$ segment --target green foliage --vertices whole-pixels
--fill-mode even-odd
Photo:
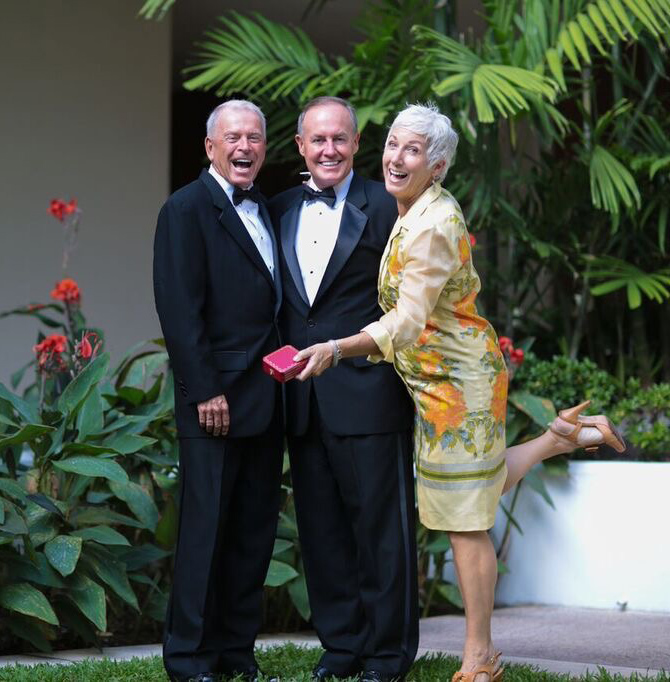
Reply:
[[[13,635],[46,652],[59,632],[72,632],[88,643],[99,644],[98,633],[107,631],[110,611],[117,612],[127,605],[134,611],[134,620],[164,617],[170,552],[158,549],[156,529],[161,522],[161,541],[169,551],[175,536],[174,489],[167,483],[176,476],[174,452],[176,436],[173,420],[173,387],[162,343],[130,354],[110,374],[108,353],[100,352],[102,341],[86,348],[81,332],[86,323],[76,302],[65,302],[50,319],[58,323],[58,312],[65,318],[59,325],[68,340],[36,361],[36,382],[28,386],[21,397],[0,383],[0,611],[22,615],[3,620]],[[128,572],[141,570],[140,579],[131,587]],[[162,475],[163,487],[154,481]]]
[[[548,398],[553,404],[562,408],[573,406],[587,399],[593,401],[588,413],[608,413],[620,393],[620,387],[616,379],[601,369],[590,359],[575,360],[565,356],[555,356],[550,360],[541,360],[532,352],[527,352],[525,361],[515,376],[515,384],[523,390]]]
[[[625,433],[627,439],[637,451],[638,458],[647,459],[657,459],[670,461],[670,384],[663,383],[645,387],[641,386],[639,380],[630,379],[626,387],[626,397],[618,402],[610,417],[620,424]]]

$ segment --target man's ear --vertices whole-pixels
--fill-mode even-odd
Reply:
[[[359,146],[360,136],[360,132],[357,132],[354,138],[354,148],[353,152],[354,154],[358,152]]]
[[[212,140],[208,137],[206,137],[204,141],[206,153],[209,160],[212,161],[213,159],[213,144]]]
[[[304,142],[302,138],[299,134],[296,134],[294,139],[298,147],[298,150],[301,156],[305,157],[305,146]]]

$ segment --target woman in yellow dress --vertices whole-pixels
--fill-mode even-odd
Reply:
[[[488,682],[502,680],[502,668],[491,638],[491,620],[497,571],[496,554],[487,531],[493,526],[500,495],[515,485],[538,461],[581,447],[595,447],[605,442],[622,451],[624,444],[606,417],[577,417],[586,404],[561,412],[548,431],[527,443],[505,448],[505,421],[508,376],[493,326],[477,314],[475,301],[481,282],[473,266],[469,237],[459,204],[441,184],[455,155],[458,138],[449,120],[433,106],[410,105],[396,116],[388,134],[382,161],[386,190],[397,199],[399,213],[382,258],[379,276],[379,303],[385,314],[356,335],[315,345],[300,351],[296,358],[309,360],[298,378],[304,380],[335,365],[342,358],[368,354],[370,360],[392,362],[412,396],[416,410],[415,451],[419,516],[425,527],[448,531],[466,616],[466,636],[461,669],[453,680]]]

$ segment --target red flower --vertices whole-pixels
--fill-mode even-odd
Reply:
[[[510,359],[513,364],[518,366],[522,364],[524,360],[524,351],[521,349],[513,349],[510,354]]]
[[[49,207],[48,212],[58,220],[63,222],[65,216],[73,214],[77,212],[77,200],[72,198],[69,202],[59,199],[52,199]]]
[[[81,341],[76,344],[75,354],[82,359],[90,359],[97,352],[99,345],[99,336],[94,332],[85,332],[82,337]]]
[[[475,246],[477,242],[476,238],[473,234],[469,234],[469,238],[471,247],[473,247]]]
[[[66,205],[64,201],[58,199],[54,199],[50,202],[50,206],[48,212],[57,219],[62,222],[64,218],[66,207]]]
[[[511,339],[505,336],[501,336],[499,339],[499,345],[502,352],[508,351],[513,352],[513,343]]]
[[[37,357],[38,366],[39,370],[47,372],[62,371],[66,369],[65,363],[61,355],[66,349],[67,345],[67,340],[64,335],[56,334],[52,334],[44,339],[33,347],[33,351]]]
[[[66,303],[80,303],[81,293],[77,283],[72,279],[66,278],[57,283],[51,293],[51,297]]]

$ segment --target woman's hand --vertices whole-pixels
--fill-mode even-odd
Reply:
[[[332,346],[329,342],[325,342],[312,345],[300,351],[294,356],[294,360],[297,361],[308,359],[308,363],[305,367],[296,377],[299,381],[304,381],[314,376],[319,376],[327,369],[332,366],[333,360],[333,350]]]

